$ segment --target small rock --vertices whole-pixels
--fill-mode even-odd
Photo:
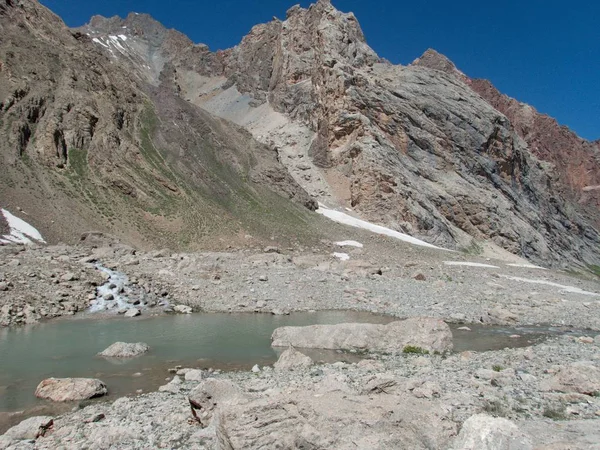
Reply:
[[[265,274],[263,274],[259,276],[259,281],[263,281],[264,282],[268,281],[268,276]]]
[[[7,291],[8,289],[8,284],[5,282],[0,282],[0,291]]]
[[[195,369],[191,369],[184,375],[185,377],[185,381],[202,381],[205,377],[205,373],[201,370]]]
[[[252,372],[255,373],[259,373],[261,371],[259,366],[258,365],[254,365],[252,368]]]
[[[193,311],[191,307],[186,305],[177,305],[172,309],[176,312],[182,314],[192,314]]]
[[[425,275],[421,273],[418,273],[413,276],[414,281],[415,280],[420,281],[426,281],[426,279]]]
[[[274,246],[268,246],[264,248],[263,252],[266,253],[281,253],[280,249],[278,247]]]
[[[97,354],[100,356],[114,358],[126,358],[138,356],[143,354],[149,351],[150,347],[145,343],[134,343],[116,342],[103,351]]]
[[[104,413],[98,413],[89,418],[84,420],[84,423],[94,423],[98,422],[102,420],[106,417]]]
[[[141,314],[141,312],[139,309],[135,308],[130,308],[132,309],[128,309],[128,311],[123,315],[126,317],[131,318],[142,315]]]
[[[112,293],[108,293],[103,296],[103,298],[104,300],[109,301],[114,300],[114,294]]]
[[[60,277],[61,281],[66,282],[77,280],[79,278],[72,272],[67,272]]]

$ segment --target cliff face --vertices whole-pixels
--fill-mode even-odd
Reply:
[[[176,247],[199,245],[210,246],[221,236],[229,238],[245,232],[269,237],[278,229],[267,217],[273,215],[290,216],[280,209],[294,211],[289,218],[304,214],[288,201],[314,209],[316,205],[294,181],[278,161],[274,150],[256,141],[242,128],[213,116],[182,99],[168,88],[147,83],[152,80],[115,62],[109,50],[83,33],[68,29],[59,18],[33,0],[1,1],[0,18],[0,133],[4,138],[0,141],[0,196],[3,205],[21,206],[50,241],[75,242],[82,231],[96,230],[107,231],[129,242],[144,246],[170,245]],[[137,64],[149,60],[150,45],[145,57],[130,62]],[[153,39],[157,34],[146,29],[144,36]],[[173,32],[173,41],[183,37]]]
[[[552,188],[579,206],[594,222],[597,226],[600,222],[599,205],[600,185],[600,148],[597,141],[591,142],[579,137],[567,127],[559,125],[556,120],[537,111],[533,107],[501,93],[486,79],[471,79],[457,69],[454,64],[444,56],[432,50],[428,50],[412,64],[442,71],[455,76],[467,84],[492,106],[508,118],[514,130],[526,143],[530,152],[541,161],[548,163],[548,168],[558,180]]]
[[[194,44],[176,32],[162,28],[146,16],[131,15],[125,20],[96,18],[83,31],[102,44],[98,47],[152,82],[213,113],[229,119],[247,128],[258,139],[278,149],[280,160],[299,184],[321,202],[351,208],[363,217],[412,234],[437,245],[453,248],[471,247],[474,241],[489,241],[512,252],[549,265],[567,261],[596,262],[600,237],[593,225],[597,209],[597,173],[596,144],[585,143],[566,130],[554,128],[552,120],[528,113],[530,106],[515,108],[513,103],[460,72],[451,61],[431,50],[409,67],[391,65],[377,56],[367,44],[355,16],[337,11],[329,1],[320,1],[306,9],[295,6],[288,11],[286,19],[255,26],[236,48],[214,53],[205,46]],[[127,39],[123,50],[109,44],[119,29]]]

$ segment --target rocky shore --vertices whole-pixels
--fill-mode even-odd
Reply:
[[[17,325],[75,312],[55,298],[76,304],[80,312],[97,297],[97,288],[105,281],[95,263],[126,274],[132,287],[141,296],[173,305],[172,311],[220,311],[283,314],[293,311],[348,309],[384,313],[401,318],[429,317],[454,322],[513,325],[552,324],[590,329],[581,336],[556,336],[530,347],[483,352],[450,353],[411,345],[395,349],[367,348],[359,363],[321,363],[304,356],[301,349],[284,352],[276,366],[256,367],[251,371],[220,373],[199,367],[178,370],[159,391],[81,407],[63,416],[30,420],[0,438],[0,448],[22,449],[79,448],[273,448],[276,444],[283,448],[390,448],[465,449],[469,448],[568,449],[600,448],[600,337],[600,299],[597,282],[584,276],[544,270],[517,261],[493,260],[462,254],[415,248],[403,243],[358,234],[347,236],[363,243],[365,247],[343,247],[324,241],[320,247],[287,249],[269,248],[216,253],[172,254],[167,251],[143,253],[124,246],[3,248],[0,271],[7,289],[0,292],[3,324]],[[376,326],[361,337],[380,340],[386,327]],[[144,307],[141,316],[163,312],[162,308]],[[342,252],[350,256],[345,262],[332,254]]]
[[[181,369],[158,392],[92,405],[55,419],[51,428],[36,440],[13,441],[5,436],[0,439],[0,448],[30,449],[83,448],[268,448],[345,448],[412,448],[416,449],[517,448],[589,449],[598,448],[600,424],[600,341],[589,344],[573,337],[560,337],[532,347],[480,353],[468,352],[443,356],[430,354],[371,354],[359,363],[309,364],[295,356],[286,364],[253,371],[216,374],[201,370]],[[512,436],[507,442],[505,432]],[[542,427],[544,434],[535,433]]]

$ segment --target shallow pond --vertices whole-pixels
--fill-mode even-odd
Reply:
[[[153,317],[61,320],[13,329],[0,329],[0,433],[10,423],[18,422],[15,417],[9,418],[8,412],[27,411],[27,415],[58,412],[70,409],[73,405],[54,405],[35,398],[34,391],[40,380],[50,377],[93,377],[102,379],[109,387],[108,400],[134,393],[141,388],[145,393],[166,383],[165,378],[170,376],[167,369],[177,366],[230,370],[249,369],[255,364],[261,366],[271,364],[277,359],[277,355],[270,345],[271,334],[276,327],[352,322],[373,323],[387,323],[395,319],[390,317],[352,311],[322,311],[314,313],[295,313],[288,316],[278,316],[267,314],[214,314],[168,315]],[[458,330],[459,326],[452,325],[456,351],[470,350],[481,351],[529,345],[558,330],[534,328],[470,327],[472,331]],[[95,355],[116,341],[133,342],[146,342],[152,348],[149,353],[137,358],[122,360],[108,360]],[[314,351],[308,354],[318,361],[356,361],[359,357],[350,353]],[[510,336],[519,333],[519,339]]]

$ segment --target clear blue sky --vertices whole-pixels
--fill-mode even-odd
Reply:
[[[342,11],[353,11],[361,24],[369,43],[379,55],[395,63],[408,64],[430,47],[446,55],[468,76],[490,79],[501,91],[533,106],[573,129],[583,138],[600,139],[600,2],[593,0],[505,0],[501,2],[431,0],[405,2],[396,0],[333,0],[333,4]],[[222,0],[218,1],[178,0],[101,0],[97,1],[41,0],[44,4],[62,17],[69,26],[83,25],[93,14],[126,16],[129,11],[148,13],[167,26],[182,31],[194,41],[208,44],[212,50],[228,48],[237,44],[253,25],[270,20],[274,16],[285,19],[285,11],[299,0]],[[313,2],[302,0],[299,4],[306,6]]]

